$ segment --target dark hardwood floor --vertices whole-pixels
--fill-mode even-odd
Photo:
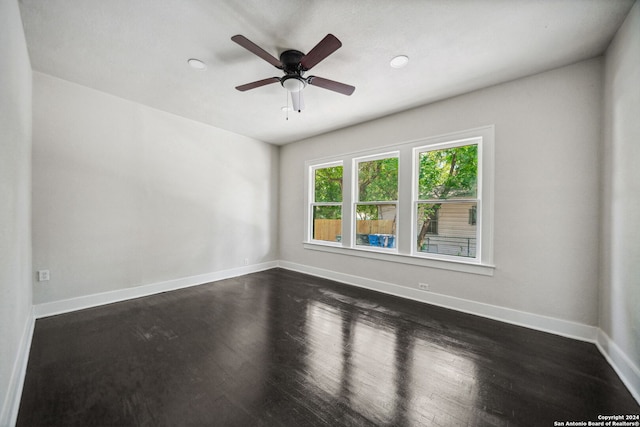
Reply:
[[[594,345],[344,285],[280,269],[275,269],[219,282],[38,320],[34,334],[17,426],[381,426],[553,426],[555,421],[598,421],[598,415],[639,414],[640,408]]]

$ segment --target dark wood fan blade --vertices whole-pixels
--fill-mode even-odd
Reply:
[[[309,70],[323,60],[343,45],[336,37],[331,34],[328,34],[309,52],[299,61],[304,70]]]
[[[241,91],[245,91],[256,88],[266,85],[278,82],[280,81],[280,79],[276,77],[273,77],[265,79],[246,84],[242,85],[236,87],[237,90]]]
[[[283,68],[282,64],[279,60],[251,41],[245,37],[241,35],[236,35],[232,37],[231,36],[231,40],[263,59],[278,68]]]
[[[355,91],[355,87],[350,85],[315,76],[311,76],[307,78],[307,83],[311,85],[316,86],[333,91],[349,96]]]

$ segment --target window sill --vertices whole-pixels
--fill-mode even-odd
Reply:
[[[455,271],[488,276],[493,276],[495,266],[493,265],[454,260],[429,258],[408,255],[395,252],[386,252],[363,249],[346,248],[341,246],[308,242],[304,242],[303,245],[305,249],[350,256],[360,257],[398,263]]]

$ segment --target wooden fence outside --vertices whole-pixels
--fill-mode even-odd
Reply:
[[[341,235],[341,219],[314,219],[314,234],[313,238],[316,240],[333,241],[338,241],[337,236]]]
[[[394,220],[356,220],[356,234],[394,234]]]
[[[341,235],[341,228],[342,224],[340,219],[316,219],[314,222],[314,240],[336,241],[338,240],[337,236]],[[394,220],[356,220],[356,234],[394,234]]]

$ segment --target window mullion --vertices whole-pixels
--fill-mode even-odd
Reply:
[[[413,174],[413,150],[411,146],[406,146],[399,149],[399,160],[398,183],[399,186],[397,216],[398,216],[397,237],[397,249],[399,253],[409,255],[412,251],[413,216],[411,207],[413,194],[412,188]]]

